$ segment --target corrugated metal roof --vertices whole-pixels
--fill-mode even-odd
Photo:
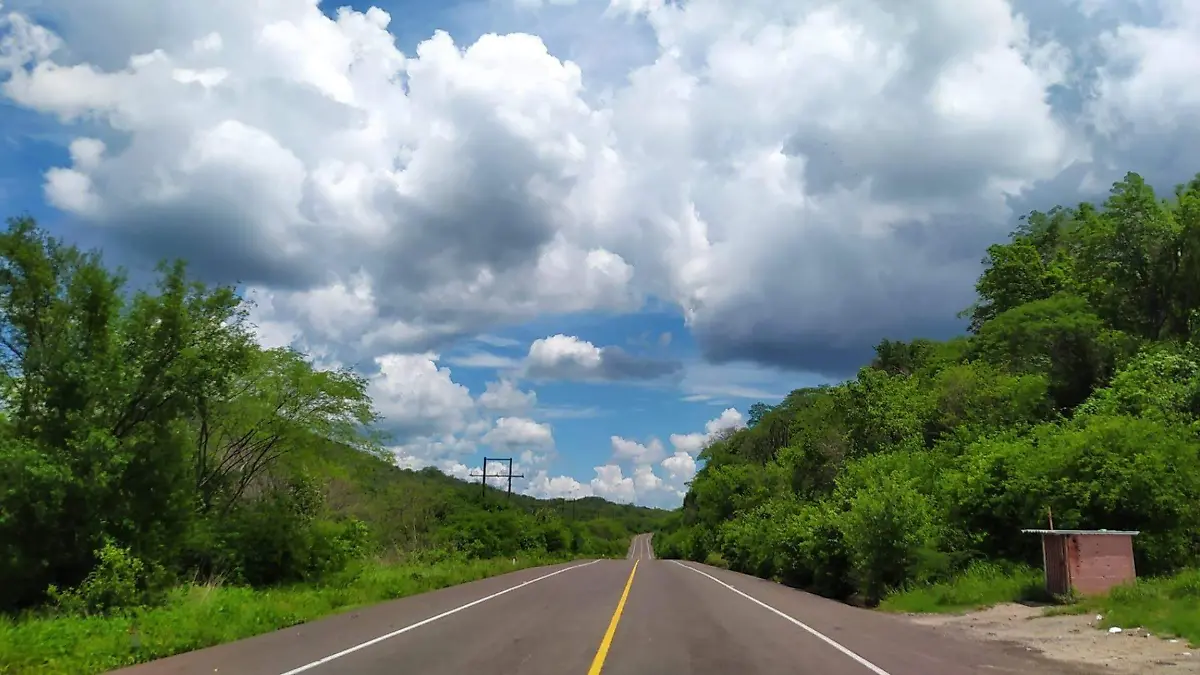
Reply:
[[[1026,533],[1058,535],[1071,535],[1075,534],[1086,535],[1118,535],[1135,536],[1140,534],[1140,531],[1100,530],[1054,529],[1056,530],[1040,529],[1022,529],[1021,532]]]

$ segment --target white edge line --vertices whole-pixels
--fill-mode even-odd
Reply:
[[[589,562],[575,565],[540,576],[452,609],[346,649],[285,672],[280,675],[295,675],[312,669],[337,659],[446,617],[518,589],[571,570],[594,564],[601,560],[594,560]]]
[[[703,571],[687,565],[676,560],[672,560],[679,566],[703,576],[783,618],[819,639],[869,670],[876,675],[889,675],[889,673],[839,643],[813,628],[783,612],[755,598]]]

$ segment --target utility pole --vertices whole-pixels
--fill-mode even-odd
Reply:
[[[480,474],[470,474],[471,477],[477,477],[481,478],[481,498],[486,498],[486,479],[492,477],[507,478],[507,492],[508,498],[511,498],[513,478],[524,478],[523,474],[512,474],[513,462],[513,458],[495,458],[483,457],[482,469]],[[507,463],[507,471],[504,473],[488,474],[487,471],[489,462]]]

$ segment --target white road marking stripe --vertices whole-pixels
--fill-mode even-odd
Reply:
[[[870,662],[844,646],[804,623],[765,603],[747,594],[703,571],[682,563],[676,560],[676,564],[688,570],[701,575],[768,610],[794,624],[824,642],[869,670],[876,675],[889,675],[888,672]]]
[[[518,589],[568,571],[598,563],[598,559],[589,562],[561,569],[524,582],[407,626],[304,665],[285,672],[280,675],[296,675],[337,659],[446,617]]]

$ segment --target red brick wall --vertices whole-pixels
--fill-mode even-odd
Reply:
[[[1134,566],[1132,544],[1132,537],[1128,535],[1087,535],[1078,534],[1068,536],[1068,559],[1072,586],[1080,594],[1087,595],[1104,593],[1114,586],[1134,580],[1136,576]]]

